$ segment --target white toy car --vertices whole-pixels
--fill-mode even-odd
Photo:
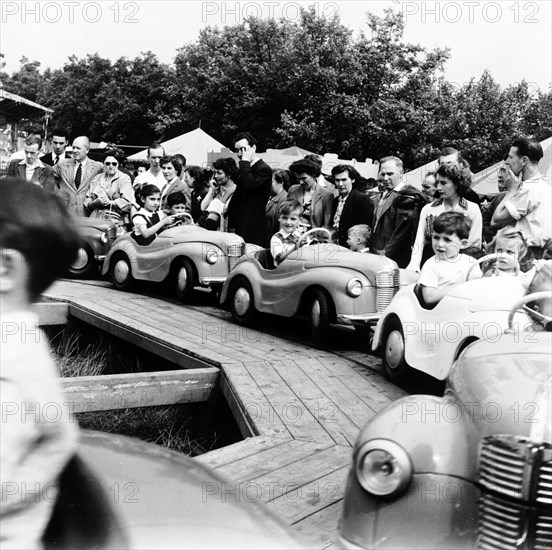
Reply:
[[[378,321],[372,344],[372,350],[381,349],[382,364],[385,376],[393,382],[402,383],[414,374],[414,370],[423,372],[441,381],[447,377],[453,363],[466,346],[479,339],[498,342],[508,326],[508,313],[513,304],[527,292],[521,282],[521,278],[516,276],[501,276],[470,280],[455,287],[433,308],[424,307],[419,285],[411,285],[399,291]],[[530,322],[526,315],[519,313],[515,321],[521,328]],[[486,261],[488,255],[477,262]]]

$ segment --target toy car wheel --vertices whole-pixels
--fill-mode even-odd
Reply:
[[[254,319],[256,315],[256,311],[254,305],[254,297],[251,285],[245,278],[239,278],[233,283],[230,298],[230,307],[233,318],[235,322],[241,325],[250,324]]]
[[[382,358],[382,363],[385,376],[391,381],[397,383],[404,383],[410,375],[412,370],[405,359],[405,342],[404,335],[400,321],[395,318],[389,321],[386,327],[383,339]]]
[[[96,269],[97,269],[94,255],[90,247],[86,244],[82,243],[75,258],[68,269],[71,276],[79,278],[84,278],[93,274]]]
[[[116,253],[111,261],[110,268],[110,277],[115,288],[119,290],[128,290],[132,287],[134,280],[132,274],[131,263],[127,256],[123,253]]]
[[[180,301],[188,301],[190,298],[196,285],[195,280],[196,280],[194,267],[188,259],[181,259],[176,266],[174,273],[174,284],[177,297]]]
[[[330,325],[332,318],[332,304],[331,299],[326,292],[317,289],[311,302],[310,313],[311,333],[313,338],[317,343],[321,343],[325,341],[329,333]]]

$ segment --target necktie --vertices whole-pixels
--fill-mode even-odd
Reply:
[[[59,156],[56,155],[55,157],[54,164],[55,165],[57,164],[59,160]]]
[[[82,175],[82,165],[79,163],[76,173],[75,178],[75,187],[78,189],[81,183]]]

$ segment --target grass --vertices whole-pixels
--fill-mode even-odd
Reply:
[[[205,453],[215,446],[217,439],[216,433],[203,436],[196,434],[194,415],[198,414],[200,408],[197,404],[120,409],[80,413],[75,416],[81,428],[130,436],[174,450],[190,456],[195,456]],[[109,337],[98,332],[93,342],[78,330],[68,334],[62,334],[52,339],[53,353],[62,377],[96,376],[111,370],[113,357],[121,352]],[[140,360],[137,354],[131,358],[122,350],[126,360],[125,364],[133,364],[132,372],[140,371]]]

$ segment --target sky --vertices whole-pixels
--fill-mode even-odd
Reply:
[[[241,2],[185,1],[118,1],[114,0],[90,1],[1,1],[0,6],[0,51],[4,56],[4,71],[11,73],[17,70],[22,56],[41,62],[41,68],[61,68],[72,53],[79,58],[95,53],[114,60],[122,56],[133,58],[143,51],[153,51],[163,62],[172,63],[179,47],[198,38],[200,30],[206,26],[221,26],[239,23],[247,15],[297,20],[298,6],[314,5],[320,15],[330,17],[337,13],[344,24],[355,32],[369,32],[366,23],[366,11],[382,16],[384,8],[393,6],[404,13],[406,24],[404,40],[427,48],[446,47],[451,48],[451,57],[444,70],[447,80],[459,85],[479,77],[486,68],[503,87],[525,79],[533,89],[548,91],[552,83],[552,4],[549,0],[536,2],[467,0],[430,2],[420,1],[319,1],[303,2],[266,0]]]

